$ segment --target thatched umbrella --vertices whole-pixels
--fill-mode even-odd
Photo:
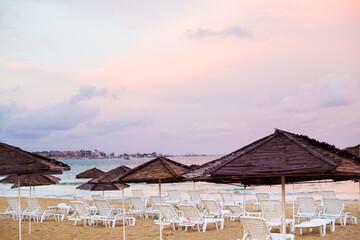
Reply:
[[[89,169],[76,175],[76,177],[77,179],[92,178],[92,179],[97,178],[104,174],[105,173],[101,170],[94,167],[95,168]]]
[[[0,143],[0,175],[18,175],[18,185],[21,185],[20,180],[20,175],[24,174],[37,173],[44,173],[42,172],[51,173],[62,173],[62,171],[66,171],[71,170],[69,166],[59,161],[35,154],[25,151],[17,147],[9,145],[4,143]],[[19,239],[21,239],[21,223],[20,210],[19,213]],[[19,207],[21,206],[20,199],[20,188],[18,188]]]
[[[36,174],[20,175],[20,187],[25,186],[38,186],[56,184],[62,179],[46,174],[41,174],[40,173]],[[18,186],[18,176],[12,175],[0,180],[0,183],[13,183],[15,184],[11,187],[13,188],[17,188]]]
[[[115,168],[103,174],[99,177],[91,180],[77,187],[77,189],[95,191],[103,191],[103,197],[104,195],[104,191],[111,191],[122,190],[122,198],[123,208],[125,211],[124,200],[125,202],[124,195],[124,189],[130,187],[129,185],[121,183],[112,183],[111,180],[118,178],[122,176],[130,170],[132,168],[130,168],[126,166],[122,165],[120,166]],[[124,240],[125,240],[125,215],[124,213],[123,224],[123,236]]]
[[[158,183],[159,187],[159,196],[161,199],[161,182],[166,183],[183,181],[181,175],[188,171],[189,167],[185,165],[169,159],[165,157],[158,157],[138,166],[126,173],[121,177],[112,180],[112,182],[133,183],[138,183],[142,182],[151,183]],[[160,212],[159,216],[160,222],[160,239],[162,239],[161,217],[161,203],[160,205]]]
[[[116,183],[92,183],[88,182],[76,187],[76,189],[92,191],[116,191],[124,189],[130,187],[130,186],[126,184]],[[104,194],[103,195],[104,197]]]
[[[274,133],[250,144],[219,159],[207,163],[194,170],[189,172],[184,175],[188,180],[199,181],[206,181],[220,183],[241,183],[246,186],[251,185],[269,185],[282,184],[282,231],[284,235],[286,231],[285,218],[285,183],[327,179],[340,180],[354,180],[359,178],[360,174],[360,162],[352,156],[328,144],[319,142],[302,135],[299,135],[276,129]]]
[[[20,175],[20,187],[25,186],[29,186],[29,196],[31,199],[31,188],[33,185],[33,191],[35,186],[49,185],[56,184],[62,179],[49,175],[45,174],[35,173],[36,174]],[[10,188],[17,188],[19,185],[18,180],[18,176],[12,175],[0,180],[0,183],[14,183],[14,185]],[[29,234],[31,234],[31,217],[29,217]]]

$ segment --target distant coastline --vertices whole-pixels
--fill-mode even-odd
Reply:
[[[113,153],[107,154],[103,152],[96,149],[94,150],[87,150],[65,151],[44,151],[32,152],[38,154],[45,157],[52,158],[59,160],[66,159],[82,160],[95,159],[109,159],[118,158],[126,160],[130,160],[135,158],[153,158],[161,156],[170,157],[187,157],[208,156],[204,154],[186,154],[182,155],[164,154],[154,152],[150,153],[145,153],[127,154],[129,153],[117,154]]]

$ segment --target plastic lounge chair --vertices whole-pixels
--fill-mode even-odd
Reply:
[[[93,200],[97,199],[104,200],[105,198],[101,195],[91,195]],[[114,214],[120,213],[119,212],[116,205],[110,205],[113,210]],[[96,206],[94,202],[93,206],[90,207],[96,209]]]
[[[256,202],[254,204],[254,210],[259,210],[259,208],[261,200],[270,200],[270,197],[268,193],[264,192],[262,193],[256,193]]]
[[[356,224],[357,222],[357,218],[352,216],[350,212],[344,212],[341,202],[339,198],[323,198],[324,206],[324,213],[321,217],[325,219],[332,219],[339,220],[342,226],[346,226],[346,219],[350,219],[352,224]]]
[[[74,225],[76,225],[78,221],[82,221],[84,222],[84,226],[86,226],[86,222],[87,220],[90,227],[92,225],[91,220],[91,216],[89,210],[84,206],[83,202],[79,201],[70,201],[70,205],[74,212],[71,216],[68,217],[68,220],[73,221],[75,221]]]
[[[146,210],[149,216],[150,213],[153,219],[154,215],[158,215],[159,214],[159,210],[157,209],[156,205],[164,203],[164,201],[162,197],[158,196],[154,195],[156,196],[150,196],[150,199],[151,207]]]
[[[143,201],[140,197],[129,197],[130,205],[130,209],[129,207],[128,214],[129,214],[133,216],[135,215],[139,215],[141,219],[142,218],[147,218],[147,213],[144,202]]]
[[[265,220],[267,225],[270,229],[275,226],[280,228],[282,224],[281,206],[281,202],[278,200],[261,200],[260,204],[262,215]],[[286,219],[286,225],[289,225],[291,232],[294,232],[294,220],[292,219]]]
[[[91,195],[93,200],[98,199],[103,199],[105,198],[101,195]]]
[[[240,222],[244,229],[244,235],[242,239],[243,240],[281,240],[282,238],[282,234],[280,233],[271,233],[268,227],[264,218],[254,217],[240,217]],[[289,239],[294,240],[295,236],[292,234],[286,234],[286,239]]]
[[[95,205],[91,206],[88,204],[86,200],[82,197],[73,197],[75,201],[79,201],[83,203],[85,207],[89,210],[90,214],[94,214],[97,210]]]
[[[125,214],[117,214],[115,215],[108,201],[104,199],[94,199],[94,202],[98,210],[96,214],[96,215],[91,216],[91,220],[94,225],[95,220],[97,223],[101,220],[106,227],[111,227],[109,226],[115,227],[116,221],[120,221],[124,219],[125,217],[125,221],[127,220],[126,216],[123,215]]]
[[[4,211],[6,212],[1,213],[1,219],[3,219],[3,217],[9,217],[9,219],[14,218],[12,219],[18,220],[19,212],[20,209],[20,215],[22,215],[23,211],[19,205],[18,198],[16,197],[6,197],[6,202],[7,200],[8,208]]]
[[[226,215],[227,218],[228,216],[230,221],[235,221],[237,217],[238,218],[240,219],[241,216],[255,216],[259,217],[261,216],[261,212],[248,212],[243,209],[240,205],[236,204],[231,204],[233,205],[226,205],[225,204],[224,209],[231,211]]]
[[[178,190],[170,190],[166,191],[168,192],[168,198],[167,203],[171,204],[175,204],[177,205],[182,204],[182,200],[180,196],[180,194]]]
[[[34,221],[38,221],[43,222],[46,218],[53,217],[57,220],[53,211],[51,210],[47,210],[43,211],[40,206],[36,198],[33,198],[25,197],[25,199],[27,203],[28,206],[27,207],[23,212],[24,213],[22,215],[24,219],[26,216],[30,218],[31,217],[32,217]]]
[[[317,211],[315,202],[313,197],[297,197],[298,208],[298,212],[297,213],[294,217],[296,222],[299,223],[301,219],[301,218],[310,219],[318,217],[318,213]],[[296,220],[297,218],[297,222]]]
[[[144,196],[144,194],[142,190],[140,189],[133,189],[132,192],[133,196],[138,197],[140,197],[144,203],[146,205],[149,200],[149,198]]]
[[[233,196],[233,193],[229,192],[220,192],[221,200],[221,206],[223,209],[224,205],[228,205],[241,204],[239,205],[243,206],[243,201],[239,200],[235,200]]]
[[[227,214],[231,211],[227,210],[222,210],[216,201],[217,200],[212,200],[208,199],[210,200],[202,200],[205,210],[203,214],[201,214],[205,217],[216,218],[221,218],[223,219],[225,214]]]
[[[200,193],[198,190],[189,190],[188,193],[190,197],[189,205],[190,204],[194,204],[196,205],[201,209],[205,208],[203,206],[203,205]]]
[[[323,190],[321,191],[321,195],[322,199],[321,197],[320,210],[323,211],[324,209],[323,198],[335,198],[336,196],[335,191],[331,190]],[[342,204],[343,210],[345,210],[345,206],[346,205]]]
[[[202,217],[196,205],[190,204],[181,204],[180,206],[179,204],[180,211],[182,211],[185,217],[185,220],[180,223],[179,226],[185,226],[185,230],[186,232],[188,227],[196,228],[200,233],[200,227],[202,224],[203,232],[207,231],[206,230],[208,222],[209,223],[214,223],[216,227],[217,231],[218,229],[218,225],[216,224],[220,221],[221,225],[220,229],[223,229],[224,223],[224,219],[212,218],[208,218]]]
[[[173,226],[173,230],[176,231],[176,226],[180,226],[179,225],[184,219],[183,217],[179,217],[179,216],[176,210],[169,204],[161,204],[162,218],[161,222],[161,226],[163,229],[165,225],[171,225]],[[155,223],[160,225],[160,221],[156,219]],[[157,210],[158,209],[160,208],[160,204],[156,205]]]

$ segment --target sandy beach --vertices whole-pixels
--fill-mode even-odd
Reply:
[[[67,220],[56,222],[53,218],[42,223],[32,222],[32,234],[29,235],[28,222],[22,222],[22,239],[49,239],[53,240],[72,239],[82,240],[99,239],[123,239],[121,225],[114,228],[107,228],[100,224],[96,227],[84,227],[81,222],[76,226],[70,225],[74,223]],[[226,221],[223,230],[217,231],[213,225],[209,225],[206,233],[189,230],[187,232],[173,231],[171,227],[165,227],[163,231],[163,239],[169,240],[182,239],[192,240],[199,239],[206,239],[213,240],[217,239],[226,240],[234,240],[243,237],[243,231],[239,222],[234,222]],[[305,239],[309,240],[316,239],[331,239],[336,240],[353,239],[357,239],[360,234],[360,224],[354,225],[350,224],[344,227],[337,224],[335,232],[327,231],[326,236],[320,238],[318,230],[314,230],[309,234],[306,230],[302,236],[297,233],[294,239]],[[136,226],[126,226],[126,239],[132,240],[139,239],[148,240],[159,239],[159,226],[154,224],[153,220],[136,218]],[[9,221],[4,220],[0,222],[0,239],[18,239],[18,222],[13,220]],[[47,206],[53,206],[59,203],[69,203],[70,200],[63,199],[43,198],[38,198],[39,203],[43,209],[47,209]],[[352,212],[353,216],[360,218],[359,207],[359,202],[345,202],[346,210]],[[6,201],[4,197],[0,197],[0,212],[3,212],[7,206]],[[292,213],[292,204],[287,204],[287,217],[290,217]],[[111,202],[111,204],[116,205],[120,208],[122,206],[122,202]],[[253,210],[252,202],[247,205],[248,212]],[[24,199],[22,199],[22,206],[26,206]],[[273,232],[279,232],[275,228]],[[126,203],[126,208],[128,207],[128,203]]]

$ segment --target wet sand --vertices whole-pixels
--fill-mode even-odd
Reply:
[[[111,239],[123,239],[122,223],[114,228],[107,228],[100,223],[97,227],[84,227],[82,222],[78,222],[77,226],[73,226],[73,221],[66,220],[57,222],[53,218],[42,223],[32,222],[32,234],[29,235],[29,226],[28,222],[22,222],[22,239],[62,240],[65,239],[88,240]],[[166,225],[163,231],[163,240],[169,240],[183,239],[190,240],[206,239],[213,240],[217,239],[226,240],[230,240],[241,239],[243,235],[243,230],[239,221],[232,222],[225,221],[224,229],[217,231],[213,225],[209,225],[206,232],[199,232],[190,229],[187,232],[173,231],[172,227]],[[294,239],[302,239],[306,240],[321,239],[343,240],[348,239],[360,239],[360,224],[354,225],[350,224],[344,227],[337,224],[335,233],[328,230],[326,236],[320,238],[318,230],[314,230],[310,233],[305,230],[303,235],[296,234]],[[142,219],[136,218],[136,226],[126,226],[126,239],[131,240],[148,240],[159,239],[159,226],[154,224],[153,220],[149,219]],[[5,240],[18,239],[18,222],[11,220],[0,221],[0,239]],[[60,203],[69,203],[70,200],[47,198],[37,198],[43,210],[50,206],[54,206]],[[354,216],[360,219],[359,202],[345,202],[346,211],[350,211]],[[4,212],[7,206],[6,201],[4,197],[0,197],[0,212]],[[292,204],[287,204],[287,217],[290,218],[292,214]],[[109,202],[113,205],[117,205],[121,209],[122,202]],[[253,211],[251,202],[247,206],[247,211]],[[26,206],[25,200],[22,198],[22,206]],[[278,232],[277,228],[272,232]],[[125,206],[128,208],[127,201]],[[90,205],[93,202],[88,201]]]

